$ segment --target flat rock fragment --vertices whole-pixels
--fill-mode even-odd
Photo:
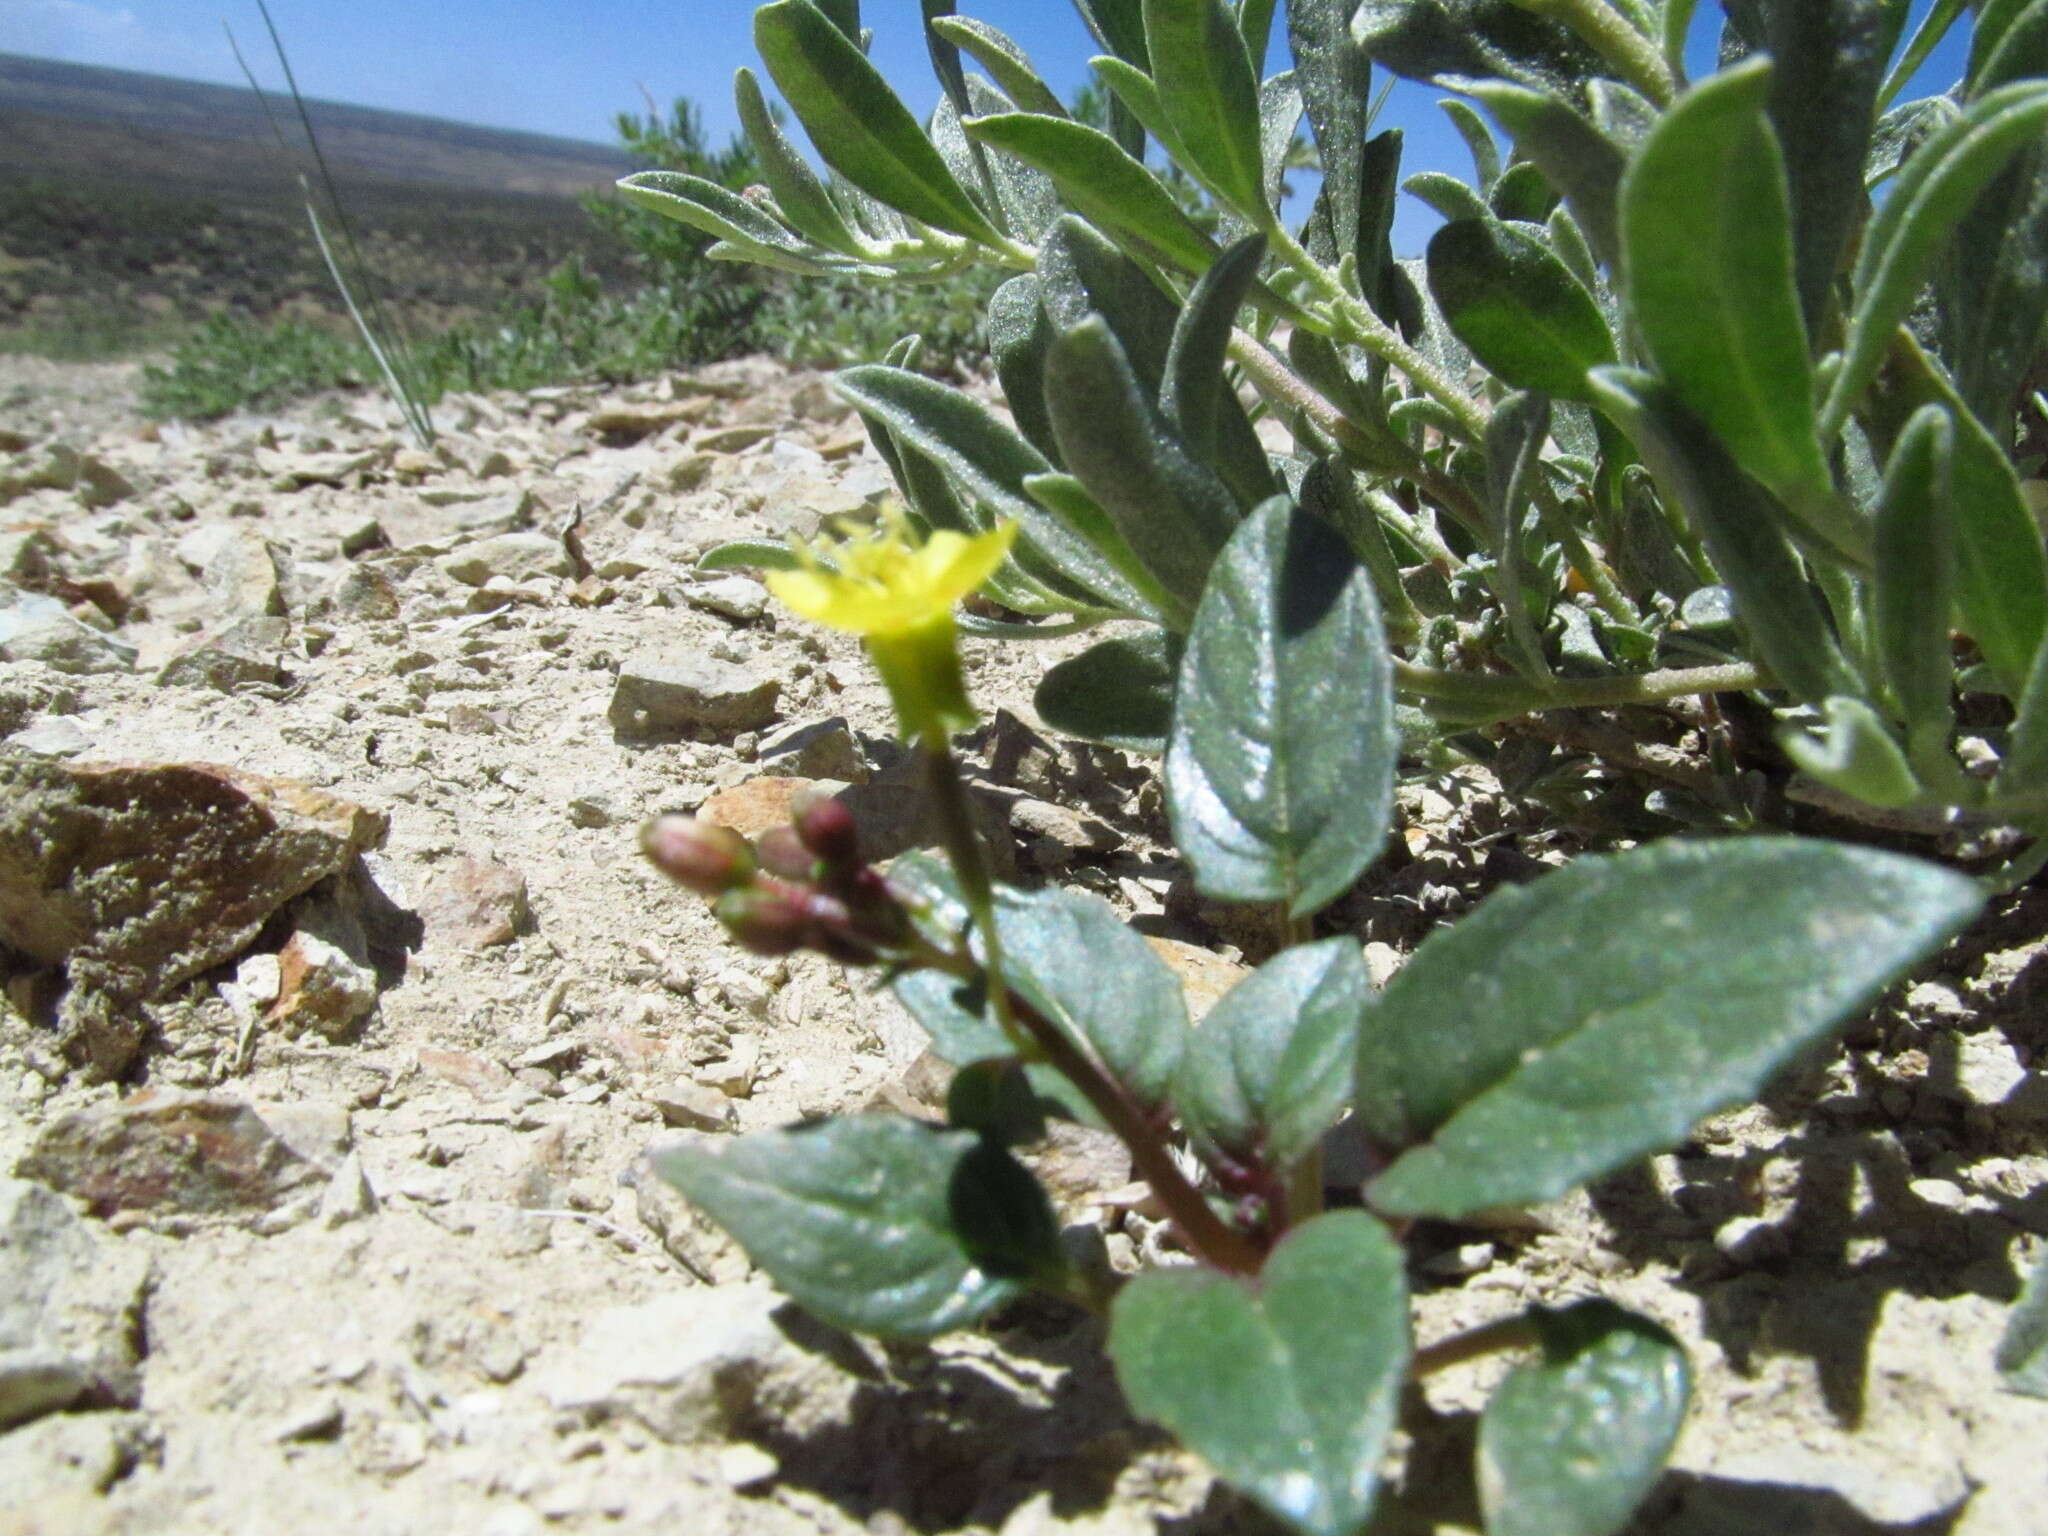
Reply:
[[[769,725],[774,719],[780,679],[688,648],[670,647],[635,652],[621,667],[607,715],[616,733],[626,738],[671,739],[702,730],[724,736]]]
[[[139,1318],[149,1266],[145,1257],[98,1234],[56,1191],[25,1179],[0,1178],[0,1430],[75,1406],[102,1407],[135,1403],[138,1396]]]
[[[153,1088],[60,1117],[46,1126],[18,1167],[22,1174],[85,1202],[92,1214],[104,1219],[126,1211],[152,1215],[237,1216],[263,1213],[329,1181],[326,1172],[294,1151],[245,1101],[230,1095]]]

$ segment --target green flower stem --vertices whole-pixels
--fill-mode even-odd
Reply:
[[[1497,674],[1447,671],[1420,666],[1395,658],[1396,690],[1459,708],[1455,711],[1461,724],[1474,726],[1545,710],[1564,708],[1610,708],[1633,704],[1652,704],[1692,694],[1755,690],[1772,686],[1768,678],[1751,664],[1739,663],[1688,669],[1672,669],[1621,677],[1555,680],[1540,689],[1520,679]]]
[[[1539,1346],[1542,1338],[1535,1323],[1527,1316],[1514,1316],[1476,1327],[1415,1351],[1410,1360],[1409,1373],[1412,1379],[1419,1379],[1492,1354]]]
[[[1029,1059],[1046,1062],[1071,1081],[1131,1152],[1134,1167],[1163,1205],[1193,1252],[1209,1264],[1232,1274],[1256,1274],[1262,1257],[1249,1240],[1222,1220],[1175,1163],[1158,1128],[1126,1092],[1059,1027],[1004,982],[991,879],[984,850],[972,822],[966,788],[950,751],[927,744],[918,748],[940,820],[941,835],[985,946],[986,962],[978,967],[967,953],[951,957],[943,968],[964,978],[981,973],[999,1025]]]
[[[1518,7],[1567,26],[1601,55],[1623,78],[1659,107],[1669,106],[1677,92],[1672,69],[1660,49],[1605,0],[1512,0]]]

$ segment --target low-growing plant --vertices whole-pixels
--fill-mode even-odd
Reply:
[[[360,386],[373,375],[373,362],[357,337],[308,321],[286,318],[266,322],[223,311],[174,344],[166,361],[145,365],[140,395],[144,412],[158,417],[206,420],[237,410],[270,408],[314,392]]]
[[[1489,1352],[1522,1352],[1481,1415],[1474,1478],[1493,1536],[1603,1536],[1619,1528],[1658,1475],[1686,1412],[1690,1378],[1682,1348],[1659,1324],[1601,1298],[1527,1310],[1418,1349],[1411,1331],[1405,1242],[1420,1221],[1454,1222],[1553,1198],[1682,1138],[1702,1115],[1747,1100],[1779,1065],[1856,1013],[1976,914],[1982,897],[1969,878],[1895,853],[1781,836],[1669,842],[1592,858],[1499,894],[1424,942],[1383,991],[1374,992],[1355,936],[1313,937],[1312,919],[1379,855],[1392,808],[1397,750],[1393,664],[1371,570],[1325,520],[1276,494],[1231,529],[1196,598],[1173,674],[1165,779],[1172,833],[1200,891],[1219,900],[1278,904],[1293,941],[1237,984],[1195,1029],[1169,966],[1098,897],[994,884],[948,740],[973,721],[956,650],[953,605],[996,574],[1028,534],[1013,523],[918,538],[905,519],[804,552],[768,581],[798,615],[862,635],[924,772],[947,855],[907,854],[884,873],[865,861],[845,805],[820,797],[758,841],[688,817],[651,822],[643,844],[657,867],[706,898],[740,944],[768,956],[806,950],[875,967],[956,1069],[942,1126],[870,1113],[656,1154],[656,1167],[810,1313],[844,1328],[915,1340],[976,1323],[1033,1290],[1107,1315],[1107,1349],[1131,1409],[1171,1430],[1233,1484],[1305,1536],[1352,1536],[1372,1518],[1405,1383]],[[1016,1154],[1052,1114],[1114,1132],[1167,1217],[1177,1261],[1122,1281],[1064,1240],[1046,1193]],[[1331,1206],[1321,1158],[1326,1136],[1348,1113],[1372,1171]]]
[[[1657,824],[1746,822],[1787,814],[1780,789],[1870,821],[1932,833],[2048,826],[2048,571],[2027,488],[2048,416],[2033,386],[2048,292],[2048,8],[2038,0],[1936,3],[1909,37],[1906,0],[1728,0],[1715,74],[1688,78],[1693,0],[1288,0],[1289,70],[1259,78],[1280,10],[1274,0],[1076,0],[1111,107],[1103,128],[1071,116],[1013,40],[941,0],[922,5],[941,98],[921,124],[867,59],[857,0],[775,0],[755,16],[760,57],[827,168],[821,175],[778,126],[751,71],[739,75],[740,109],[764,186],[743,196],[687,172],[627,177],[631,198],[718,238],[712,253],[807,276],[912,284],[976,267],[1009,274],[989,306],[989,331],[1010,417],[890,364],[848,370],[839,387],[868,417],[920,523],[970,533],[1009,517],[1022,533],[990,591],[1019,621],[983,628],[1019,638],[1128,618],[1147,624],[1050,670],[1037,697],[1043,717],[1075,735],[1160,749],[1197,605],[1234,530],[1277,493],[1341,532],[1381,598],[1409,726],[1445,732],[1521,784],[1541,779],[1559,744],[1658,778]],[[1371,132],[1373,71],[1437,83],[1475,164],[1469,181],[1431,170],[1400,182],[1401,131]],[[1282,218],[1278,190],[1303,116],[1319,150],[1323,185],[1299,228]],[[1445,215],[1424,261],[1396,260],[1388,232],[1402,186]],[[1965,76],[1940,95],[1900,99],[1938,41],[1957,24],[1971,29]],[[1698,751],[1680,766],[1645,741],[1691,731]],[[1261,416],[1284,423],[1292,448],[1276,455],[1254,427]]]

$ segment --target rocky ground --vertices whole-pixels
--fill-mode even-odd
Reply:
[[[201,428],[141,423],[127,372],[0,359],[0,940],[0,1168],[0,1532],[901,1533],[1269,1534],[1271,1527],[1121,1408],[1089,1325],[1037,1307],[925,1350],[851,1341],[792,1314],[642,1163],[648,1147],[877,1105],[928,1115],[940,1078],[895,1004],[819,961],[752,961],[640,861],[633,833],[648,814],[701,809],[750,831],[774,823],[801,782],[835,781],[887,852],[924,840],[879,694],[851,643],[778,617],[748,576],[696,577],[695,556],[726,538],[784,536],[872,504],[888,479],[823,380],[748,360],[624,393],[572,390],[443,402],[438,449],[409,446],[375,396]],[[2047,1232],[2048,1031],[2041,1006],[2044,898],[2024,894],[1762,1105],[1715,1120],[1684,1147],[1510,1228],[1435,1233],[1417,1278],[1426,1340],[1524,1305],[1600,1291],[1661,1318],[1692,1348],[1700,1389],[1673,1470],[1636,1523],[1640,1535],[2029,1533],[2048,1497],[2048,1405],[2001,1393],[1990,1357],[2019,1271]],[[1160,944],[1201,1001],[1225,987],[1260,936],[1195,900],[1164,853],[1150,767],[1045,736],[1027,706],[1048,651],[970,646],[970,684],[995,714],[973,744],[980,802],[1019,878],[1097,890]],[[1469,775],[1404,788],[1407,822],[1387,864],[1344,909],[1384,973],[1433,919],[1564,850],[1539,814]],[[1400,1531],[1467,1531],[1474,1512],[1441,1497],[1496,1364],[1443,1375],[1411,1407]],[[1113,1264],[1139,1264],[1159,1238],[1113,1149],[1072,1133],[1036,1155],[1068,1221],[1096,1229]]]

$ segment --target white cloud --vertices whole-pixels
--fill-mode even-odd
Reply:
[[[220,77],[233,67],[224,43],[176,26],[153,26],[144,22],[133,7],[92,5],[81,0],[13,0],[0,6],[0,51],[166,74]]]

